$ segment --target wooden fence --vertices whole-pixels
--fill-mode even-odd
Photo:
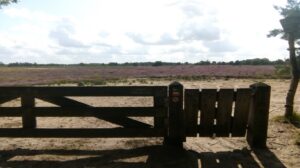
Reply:
[[[4,103],[17,98],[21,98],[21,107],[4,107],[0,106],[0,117],[22,117],[23,128],[0,128],[0,137],[38,137],[42,138],[53,137],[67,138],[86,137],[164,137],[165,144],[174,144],[181,145],[186,139],[186,137],[243,137],[247,132],[247,141],[253,147],[265,147],[267,135],[268,117],[270,98],[270,86],[260,83],[252,85],[248,88],[228,89],[185,89],[179,82],[175,82],[167,86],[148,86],[96,87],[0,87],[0,105]],[[36,128],[36,117],[94,117],[119,125],[119,128]],[[94,107],[70,98],[70,96],[91,97],[107,96],[111,97],[118,96],[153,97],[153,107]],[[35,98],[57,105],[57,107],[35,107]],[[151,125],[128,117],[154,117],[154,125]]]
[[[162,101],[166,100],[167,94],[167,87],[160,86],[142,87],[137,86],[135,87],[0,87],[0,104],[19,97],[21,98],[21,107],[0,107],[0,117],[22,117],[23,128],[0,128],[0,137],[63,137],[67,138],[74,137],[159,137],[165,135],[165,126],[156,124],[155,128],[150,125],[127,117],[155,117],[157,121],[167,116],[167,108]],[[121,126],[122,128],[76,129],[46,129],[36,128],[36,117],[95,117]],[[94,107],[67,97],[68,96],[81,96],[79,97],[90,96],[149,96],[153,97],[155,102],[153,107]],[[54,104],[60,107],[35,107],[35,98]]]
[[[247,88],[243,89],[219,89],[221,90],[213,89],[203,89],[200,91],[196,89],[185,89],[185,102],[186,120],[187,118],[186,126],[186,130],[187,136],[195,137],[198,135],[202,137],[210,137],[214,136],[219,137],[230,137],[228,136],[236,137],[245,136],[247,125],[250,104],[251,96],[251,88]]]
[[[185,89],[185,120],[186,136],[191,137],[244,137],[247,131],[247,138],[248,142],[251,146],[264,147],[266,146],[268,120],[270,100],[270,93],[271,87],[262,83],[257,83],[250,86],[250,88],[224,89]]]

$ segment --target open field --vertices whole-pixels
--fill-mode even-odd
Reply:
[[[179,65],[177,66],[159,66],[155,67],[151,66],[141,66],[133,67],[135,66],[122,67],[118,66],[100,67],[45,67],[28,68],[18,67],[20,68],[12,67],[0,67],[0,85],[24,85],[58,83],[66,83],[82,81],[91,81],[95,83],[103,82],[103,80],[112,79],[141,78],[165,78],[169,77],[176,78],[193,78],[220,77],[229,78],[227,77],[242,78],[257,78],[272,77],[275,72],[274,66],[249,66],[245,65],[243,66],[221,65]]]
[[[286,167],[296,168],[300,167],[300,147],[295,144],[296,134],[300,132],[299,128],[287,123],[280,123],[276,122],[271,118],[283,114],[285,97],[288,87],[288,80],[270,79],[271,80],[257,79],[230,79],[226,80],[216,79],[207,79],[205,80],[180,80],[186,88],[217,88],[240,87],[246,87],[256,82],[264,82],[272,86],[272,90],[269,127],[268,142],[268,149],[264,150],[250,150],[244,138],[188,138],[184,146],[185,150],[181,151],[161,147],[162,139],[158,138],[145,139],[141,138],[128,139],[124,138],[110,139],[100,138],[90,139],[86,138],[70,139],[40,139],[0,138],[0,166],[3,167],[110,167],[134,168],[147,167],[170,167],[174,168],[189,167],[195,168],[200,167],[269,167],[273,168]],[[93,118],[50,118],[44,119],[38,118],[38,126],[43,128],[60,127],[82,128],[87,127],[97,128],[102,127],[114,127],[116,126]],[[151,106],[153,102],[147,98],[106,98],[73,98],[88,104],[96,106]],[[107,83],[107,85],[129,85],[129,82],[136,81],[135,85],[167,85],[172,81],[164,80],[152,80],[151,84],[139,83],[137,79],[131,79],[126,83]],[[21,127],[21,122],[20,118],[2,118],[0,121],[2,127]],[[299,91],[296,97],[296,110],[300,111],[300,96]],[[3,106],[20,106],[19,100],[15,100]],[[49,106],[45,102],[37,101],[37,106]],[[148,118],[144,120],[151,122]]]

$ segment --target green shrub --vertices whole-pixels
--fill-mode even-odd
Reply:
[[[275,68],[275,74],[280,77],[290,77],[290,72],[291,68],[290,65],[276,65]]]
[[[84,82],[78,82],[77,85],[78,87],[82,87],[86,85],[85,84]]]
[[[108,83],[104,80],[101,79],[97,80],[91,81],[91,84],[96,85],[105,85]]]

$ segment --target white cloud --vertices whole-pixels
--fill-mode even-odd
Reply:
[[[270,0],[262,1],[248,1],[230,0],[226,1],[214,0],[209,1],[201,0],[182,0],[176,1],[172,0],[160,1],[162,0],[146,1],[138,0],[118,1],[114,0],[108,1],[91,0],[78,8],[74,9],[75,13],[66,13],[62,11],[53,13],[42,10],[38,11],[23,7],[19,8],[9,7],[3,10],[0,16],[8,18],[10,23],[7,29],[0,29],[0,61],[7,62],[25,61],[45,63],[49,62],[64,63],[93,62],[125,62],[148,61],[160,61],[184,62],[188,61],[195,62],[203,60],[231,61],[235,59],[240,59],[260,57],[266,57],[272,59],[285,58],[287,45],[285,41],[275,38],[267,40],[266,35],[270,29],[280,26],[278,21],[280,17],[273,8],[274,2]],[[68,8],[76,8],[75,4],[70,3]],[[50,6],[54,11],[55,7]],[[56,13],[64,13],[59,15]]]
[[[33,21],[31,20],[44,21],[42,22],[49,21],[53,21],[57,20],[57,17],[53,15],[47,14],[43,12],[39,11],[32,11],[28,9],[24,8],[7,8],[5,9],[4,9],[3,13],[10,17],[15,18],[20,18]]]
[[[75,33],[75,29],[71,23],[67,19],[63,19],[57,26],[55,29],[50,31],[49,36],[50,38],[55,40],[61,47],[65,47],[80,48],[87,48],[88,46],[80,42],[80,39],[78,39],[78,40],[73,37],[72,37]]]
[[[177,43],[180,41],[175,37],[171,37],[173,36],[167,33],[164,33],[160,35],[156,36],[149,34],[151,35],[145,35],[133,33],[127,33],[127,36],[133,40],[135,42],[144,45],[172,45]]]
[[[228,40],[219,40],[217,41],[208,41],[204,42],[204,46],[206,46],[209,50],[209,52],[216,53],[224,53],[226,54],[228,52],[234,52],[238,50],[238,48]]]
[[[198,18],[200,19],[195,19],[189,20],[183,23],[181,28],[179,30],[178,34],[179,38],[186,41],[193,40],[209,41],[218,40],[220,37],[221,33],[220,28],[218,28],[213,18],[208,19],[204,20],[206,18]]]

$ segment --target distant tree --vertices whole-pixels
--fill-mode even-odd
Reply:
[[[212,63],[208,60],[204,61],[201,61],[196,63],[196,65],[210,65]]]
[[[157,61],[153,63],[152,66],[162,66],[163,64],[163,62],[161,61]]]
[[[280,59],[279,59],[275,61],[273,61],[274,66],[275,65],[280,65],[285,64],[285,61]]]
[[[242,62],[238,60],[233,63],[235,65],[240,65],[241,63]]]
[[[138,66],[138,63],[134,62],[136,63],[132,63],[132,66]]]
[[[8,4],[15,3],[16,3],[20,0],[0,0],[0,8],[3,6],[10,5]]]
[[[274,29],[269,32],[268,37],[272,37],[280,35],[282,39],[288,40],[289,44],[290,57],[291,73],[292,78],[291,80],[290,87],[287,94],[285,107],[286,107],[285,113],[285,117],[287,118],[291,118],[293,116],[294,108],[293,109],[294,99],[299,81],[299,68],[297,62],[296,53],[295,42],[300,39],[300,34],[299,19],[295,19],[294,18],[300,17],[300,0],[287,0],[287,5],[283,7],[278,6],[274,6],[275,9],[282,15],[284,19],[280,21],[283,25],[285,20],[290,19],[294,19],[291,23],[293,23],[288,26],[290,30],[284,29]]]
[[[108,66],[118,66],[119,64],[115,62],[112,62],[108,63]]]

